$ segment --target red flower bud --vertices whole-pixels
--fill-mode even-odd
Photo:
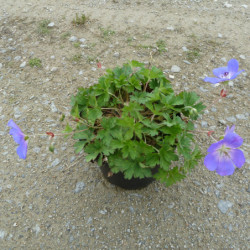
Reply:
[[[51,136],[52,139],[54,137],[54,133],[50,132],[46,132],[47,135]]]
[[[223,88],[220,93],[221,98],[222,97],[226,97],[227,95],[227,93],[226,92]]]
[[[102,66],[100,62],[98,62],[97,65],[98,68],[101,68]]]
[[[76,118],[72,121],[79,122],[79,118]]]
[[[208,131],[207,135],[208,133],[208,136],[211,136],[212,133],[214,133],[214,131]]]

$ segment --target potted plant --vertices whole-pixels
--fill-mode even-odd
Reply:
[[[183,92],[175,94],[171,84],[160,69],[155,67],[147,68],[142,62],[132,61],[107,72],[104,76],[100,77],[98,84],[85,88],[79,88],[78,93],[72,97],[71,103],[72,107],[71,114],[77,122],[76,129],[67,125],[64,133],[74,132],[73,138],[77,140],[74,146],[76,152],[85,151],[87,161],[96,161],[101,168],[106,178],[112,183],[127,189],[133,189],[146,186],[154,179],[160,180],[168,186],[184,178],[189,171],[194,167],[202,156],[193,138],[194,126],[193,122],[205,107],[202,103],[198,102],[199,98],[195,92]]]

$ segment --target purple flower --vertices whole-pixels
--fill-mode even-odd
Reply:
[[[17,126],[13,120],[9,120],[8,125],[10,127],[11,127],[9,134],[13,136],[14,141],[19,144],[18,148],[17,149],[17,153],[20,159],[26,159],[27,153],[27,141],[25,140],[25,136],[22,132],[20,128]]]
[[[236,78],[240,73],[244,71],[245,70],[238,71],[239,65],[238,61],[235,59],[233,59],[229,60],[227,67],[214,68],[213,73],[216,77],[205,77],[204,80],[205,82],[209,82],[213,84],[219,83],[220,82],[232,80]]]
[[[215,169],[217,173],[222,176],[231,175],[234,173],[235,167],[241,168],[244,164],[245,162],[245,158],[243,152],[239,149],[236,148],[240,146],[241,146],[243,142],[243,139],[237,134],[234,131],[235,126],[230,127],[232,128],[227,127],[224,138],[218,142],[215,143],[210,146],[207,151],[208,151],[208,155],[206,156],[204,160],[204,165],[211,171],[215,171]]]

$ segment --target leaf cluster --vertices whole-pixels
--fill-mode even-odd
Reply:
[[[122,172],[128,180],[134,177],[143,178],[152,176],[152,169],[159,167],[158,171],[154,176],[168,186],[184,178],[187,172],[194,167],[201,155],[199,150],[194,145],[192,132],[194,128],[193,121],[197,119],[204,107],[195,92],[183,92],[175,94],[171,85],[161,70],[155,67],[147,68],[142,62],[132,61],[118,68],[108,69],[105,75],[100,78],[98,84],[87,88],[79,88],[78,93],[72,97],[71,103],[72,107],[71,115],[79,121],[72,137],[77,140],[75,147],[76,152],[83,150],[87,153],[86,160],[91,161],[97,160],[100,166],[106,159],[113,173]],[[185,160],[181,167],[175,166],[181,157]],[[67,131],[72,131],[71,127],[67,126]]]

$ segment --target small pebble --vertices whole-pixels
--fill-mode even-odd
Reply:
[[[227,117],[226,120],[233,123],[236,122],[236,118],[232,116],[231,117]]]
[[[51,70],[51,72],[55,72],[59,69],[56,67],[52,67]]]
[[[112,55],[115,57],[119,58],[120,56],[119,52],[116,52]]]
[[[87,40],[85,38],[81,38],[79,41],[82,43],[83,43]]]
[[[169,26],[168,25],[167,30],[174,31],[175,30],[173,26]]]
[[[186,52],[189,51],[184,45],[182,48],[182,50]]]
[[[183,60],[183,62],[190,65],[192,63],[188,61],[186,61],[188,60]]]
[[[201,86],[200,85],[200,90],[203,92],[207,92],[208,90],[204,88]]]
[[[218,207],[220,211],[224,214],[226,214],[226,213],[230,207],[231,208],[233,205],[233,203],[229,201],[221,200],[220,200],[218,204]]]
[[[218,37],[221,38],[224,36],[220,33],[218,33]]]
[[[242,120],[247,120],[247,117],[243,114],[238,114],[237,113],[236,118]]]
[[[239,57],[244,60],[246,59],[245,55],[240,55]]]
[[[228,8],[232,7],[232,4],[229,4],[227,1],[226,3],[225,1],[224,6]]]
[[[26,66],[26,62],[25,61],[20,64],[20,68],[24,68]]]
[[[221,61],[226,63],[227,61],[228,60],[224,57],[220,59],[222,60]]]
[[[20,61],[21,60],[21,56],[17,56],[13,59],[16,61]]]
[[[58,111],[58,110],[55,105],[53,101],[51,104],[51,111],[55,113]]]
[[[60,162],[61,161],[57,158],[52,162],[51,166],[53,167],[57,166]]]
[[[174,64],[171,68],[171,72],[176,73],[180,72],[181,70],[181,68],[179,66],[175,65]]]
[[[73,192],[77,193],[81,192],[84,188],[85,186],[84,182],[80,181],[82,182],[77,182],[76,185],[75,191]]]
[[[1,230],[0,231],[0,239],[4,239],[5,235],[5,231]]]
[[[54,22],[52,22],[48,24],[48,27],[54,27],[55,23],[54,25]]]
[[[76,36],[71,36],[69,39],[70,42],[74,42],[78,40]]]
[[[205,128],[209,126],[208,125],[206,121],[202,121],[201,124],[201,126]]]

